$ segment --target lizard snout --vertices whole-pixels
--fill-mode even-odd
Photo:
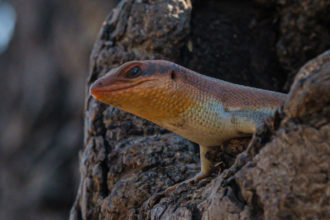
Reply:
[[[90,88],[90,93],[93,97],[97,98],[100,94],[100,93],[103,89],[104,88],[104,84],[100,81],[98,80],[92,84]]]

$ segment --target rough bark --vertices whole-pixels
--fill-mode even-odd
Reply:
[[[325,54],[304,67],[298,75],[282,112],[267,121],[264,127],[259,130],[243,153],[239,154],[234,164],[235,156],[246,148],[246,140],[235,140],[225,145],[223,153],[216,158],[220,162],[225,162],[224,166],[219,166],[214,176],[192,186],[184,185],[168,196],[152,200],[157,193],[174,184],[191,177],[199,171],[198,151],[194,144],[149,122],[109,106],[99,103],[86,92],[85,138],[80,160],[81,181],[77,196],[70,215],[71,219],[277,219],[285,217],[296,218],[326,218],[329,214],[329,136],[329,54]],[[97,78],[116,66],[133,59],[168,59],[207,75],[238,83],[275,90],[281,90],[285,87],[286,79],[290,80],[297,70],[296,63],[298,58],[292,60],[290,56],[280,56],[279,42],[290,35],[298,35],[294,30],[281,31],[289,20],[282,19],[294,12],[302,16],[298,20],[315,7],[326,11],[330,4],[323,1],[301,1],[302,4],[311,3],[297,11],[289,9],[295,5],[282,1],[257,1],[253,2],[241,1],[207,1],[172,0],[145,1],[123,0],[105,21],[93,51],[91,59],[91,70],[87,88]],[[301,44],[286,44],[285,48],[292,50],[292,54],[299,57],[299,64],[303,64],[315,54],[326,49],[329,41],[327,37],[317,39],[324,44],[307,44],[311,40],[301,37]],[[302,49],[306,44],[311,45],[310,53],[300,57],[301,50],[293,50],[296,46]],[[321,24],[319,30],[325,37],[330,18],[325,18],[325,24]],[[319,17],[314,13],[306,22],[315,23]],[[309,33],[315,31],[307,25],[303,31]],[[286,68],[288,62],[294,69]]]
[[[267,120],[265,126],[259,130],[252,140],[247,150],[239,155],[238,159],[232,167],[214,180],[212,187],[208,189],[210,195],[206,198],[205,212],[202,217],[213,219],[220,215],[224,219],[330,219],[330,186],[329,182],[330,160],[330,77],[330,50],[305,65],[297,75],[281,114]]]

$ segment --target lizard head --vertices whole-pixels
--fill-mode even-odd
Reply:
[[[132,61],[124,64],[117,68],[113,69],[104,76],[94,82],[90,89],[92,96],[100,101],[160,124],[162,120],[168,120],[175,117],[186,109],[191,104],[189,101],[189,96],[186,89],[184,92],[184,80],[179,80],[186,77],[184,72],[184,68],[177,65],[171,62],[160,60],[151,60],[147,61]]]

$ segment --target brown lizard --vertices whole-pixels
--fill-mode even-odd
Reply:
[[[254,133],[257,127],[261,125],[266,117],[271,116],[286,98],[286,94],[234,84],[213,78],[205,76],[171,62],[162,60],[149,60],[147,61],[132,61],[112,70],[93,84],[90,89],[91,94],[98,100],[151,121],[182,136],[187,139],[200,145],[201,172],[191,179],[184,182],[193,182],[198,181],[210,175],[213,165],[205,156],[210,148],[215,147],[232,138],[248,136]]]

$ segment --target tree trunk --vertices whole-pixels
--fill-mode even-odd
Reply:
[[[80,163],[81,178],[78,193],[70,215],[71,219],[272,219],[330,218],[329,175],[330,147],[329,143],[330,63],[330,53],[325,53],[304,66],[297,75],[283,109],[272,118],[267,119],[265,125],[257,131],[246,150],[246,140],[234,140],[224,146],[223,151],[216,159],[225,163],[219,167],[212,177],[193,185],[184,185],[169,195],[155,199],[155,195],[169,186],[193,176],[199,171],[199,156],[196,145],[152,123],[112,107],[100,103],[87,94],[90,84],[113,68],[129,60],[160,59],[170,60],[206,75],[237,83],[273,90],[286,91],[300,66],[329,47],[329,17],[324,15],[330,6],[327,1],[301,1],[294,3],[283,1],[220,1],[161,0],[155,1],[123,0],[105,21],[91,56],[91,72],[87,83],[86,98],[84,147],[81,152]]]

